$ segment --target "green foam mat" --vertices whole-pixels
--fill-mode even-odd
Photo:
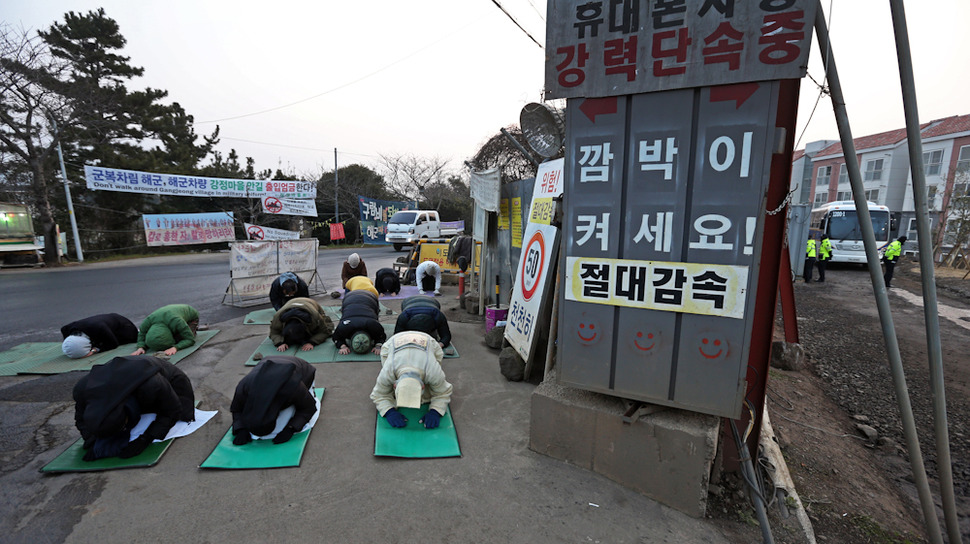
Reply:
[[[29,349],[18,351],[21,357],[17,361],[0,366],[0,376],[20,374],[56,374],[74,371],[87,371],[97,364],[103,364],[118,356],[127,356],[138,348],[135,343],[119,346],[118,348],[80,359],[71,359],[62,354],[60,341],[50,343],[34,343]],[[193,353],[206,342],[217,334],[220,330],[206,330],[197,332],[196,341],[192,346],[178,351],[172,356],[166,359],[171,363],[176,364]]]
[[[61,454],[39,470],[43,472],[52,473],[101,471],[117,469],[150,467],[156,464],[167,450],[174,439],[167,440],[160,442],[154,442],[150,445],[140,454],[134,457],[126,459],[111,457],[88,462],[83,460],[85,452],[83,448],[83,439],[78,439]]]
[[[237,469],[254,469],[299,467],[311,429],[295,434],[289,441],[282,444],[273,444],[271,440],[254,440],[247,444],[240,446],[233,444],[232,426],[228,430],[209,456],[200,464],[200,468]],[[326,388],[315,388],[315,393],[322,399]]]
[[[247,314],[244,319],[244,324],[251,325],[269,325],[276,311],[270,308],[252,311]],[[334,321],[334,325],[339,320],[341,313],[339,306],[322,306],[327,315]],[[379,311],[381,315],[393,315],[394,312],[382,304],[380,304]]]
[[[35,349],[39,346],[42,346],[46,343],[39,343],[29,342],[27,343],[20,344],[0,353],[0,365],[3,365],[16,362],[24,357],[24,354],[30,352],[30,350]]]
[[[245,363],[246,366],[255,366],[261,360],[271,355],[288,355],[298,357],[312,364],[339,362],[357,362],[380,361],[380,355],[371,353],[361,354],[352,353],[344,355],[339,354],[337,348],[330,339],[308,351],[300,351],[299,347],[290,347],[284,352],[279,352],[269,338],[265,338],[257,347],[254,352]],[[453,344],[444,349],[444,358],[459,358],[459,353]],[[393,335],[394,325],[390,324],[382,324],[388,337]],[[255,358],[258,353],[260,358]]]
[[[438,428],[426,430],[419,420],[430,407],[426,403],[420,409],[398,408],[408,421],[404,428],[394,428],[375,410],[376,418],[375,441],[374,456],[380,456],[410,458],[427,458],[462,457],[456,429],[453,422],[451,409],[442,417]]]

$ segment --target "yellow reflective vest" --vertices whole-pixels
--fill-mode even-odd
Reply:
[[[897,258],[901,255],[901,249],[902,245],[899,240],[895,240],[890,243],[884,253],[884,258],[888,261],[895,262]]]
[[[831,242],[828,238],[824,238],[821,242],[819,249],[820,255],[820,259],[824,261],[830,260],[832,256],[832,246]]]
[[[810,238],[807,243],[806,257],[812,259],[816,258],[816,243],[814,239]]]

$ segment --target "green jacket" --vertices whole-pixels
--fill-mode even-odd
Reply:
[[[136,344],[147,351],[161,351],[173,347],[180,350],[192,346],[195,342],[195,334],[187,323],[199,320],[199,312],[187,304],[173,304],[159,308],[147,316],[140,325]]]
[[[806,257],[812,259],[816,258],[816,243],[814,239],[810,238],[807,243],[806,253]]]
[[[832,245],[830,239],[826,238],[821,241],[819,249],[820,255],[820,260],[825,261],[830,260],[832,256]]]
[[[902,245],[899,240],[895,240],[890,243],[884,253],[884,258],[888,261],[895,262],[901,254]]]

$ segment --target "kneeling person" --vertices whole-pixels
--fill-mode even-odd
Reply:
[[[398,408],[420,408],[424,402],[430,402],[430,407],[422,420],[426,429],[438,428],[441,419],[447,412],[453,388],[446,378],[440,363],[444,355],[439,344],[428,334],[415,331],[394,334],[381,348],[382,369],[370,396],[380,414],[392,427],[404,427],[408,422]]]
[[[74,359],[86,357],[97,353],[115,349],[121,345],[135,343],[138,338],[138,328],[127,318],[115,313],[97,315],[75,321],[62,327],[61,331],[63,340],[62,347],[63,353],[70,358]]]
[[[94,366],[91,371],[79,380],[72,391],[76,403],[75,422],[84,440],[85,462],[107,457],[131,458],[141,453],[155,440],[164,438],[177,421],[194,421],[194,393],[189,378],[173,364],[153,356],[125,356],[115,358],[105,364]],[[137,439],[129,441],[131,429],[137,424],[142,414],[155,413],[157,417]]]
[[[186,349],[194,344],[199,322],[199,315],[197,310],[186,304],[173,304],[159,308],[147,316],[140,325],[137,340],[138,348],[131,355],[142,355],[149,350],[156,351],[163,351],[167,355],[172,356],[180,349]]]
[[[333,342],[337,346],[339,354],[348,355],[352,349],[355,353],[362,354],[369,352],[380,353],[381,344],[386,340],[386,332],[378,319],[379,313],[379,303],[376,295],[367,290],[353,290],[343,297],[340,321],[333,332]]]
[[[291,346],[301,346],[301,351],[309,351],[329,338],[334,330],[333,324],[330,318],[315,300],[308,298],[295,298],[283,305],[275,314],[270,325],[269,337],[279,352],[285,351]]]
[[[310,390],[314,383],[315,369],[303,359],[282,355],[272,355],[259,362],[254,369],[238,383],[230,408],[233,419],[232,431],[234,436],[233,443],[239,446],[248,443],[254,438],[271,434],[275,429],[281,412],[292,406],[294,414],[272,440],[274,444],[280,444],[288,441],[307,424],[316,412],[315,398]]]
[[[436,338],[442,348],[446,348],[450,345],[451,337],[450,330],[446,316],[440,310],[440,303],[435,299],[424,296],[416,295],[405,299],[402,303],[402,310],[397,319],[394,332],[396,334],[405,331],[420,331],[428,334]]]
[[[309,298],[309,293],[308,286],[305,281],[293,272],[289,271],[284,273],[274,281],[271,285],[269,296],[273,310],[279,310],[286,303],[293,299],[298,297]]]

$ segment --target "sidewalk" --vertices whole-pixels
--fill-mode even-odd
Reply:
[[[373,457],[374,407],[368,397],[379,369],[379,362],[317,364],[317,386],[326,387],[320,421],[312,432],[300,468],[242,471],[201,470],[197,468],[231,424],[228,408],[236,383],[251,369],[242,365],[266,334],[265,326],[242,325],[242,319],[208,325],[222,332],[179,366],[191,377],[202,408],[221,412],[197,434],[177,440],[155,468],[43,477],[37,471],[76,438],[70,389],[80,375],[0,379],[0,398],[3,471],[0,478],[5,494],[0,525],[5,542],[260,542],[504,542],[721,543],[729,542],[712,522],[689,517],[597,475],[528,450],[531,384],[507,382],[498,371],[497,353],[483,345],[484,324],[452,319],[451,329],[461,358],[444,360],[443,366],[455,390],[451,406],[464,457],[415,461]],[[449,318],[458,316],[455,286],[446,286],[440,299]],[[383,301],[397,313],[401,300]],[[335,300],[318,296],[322,305],[340,304]],[[382,316],[383,322],[393,322],[397,316]]]

